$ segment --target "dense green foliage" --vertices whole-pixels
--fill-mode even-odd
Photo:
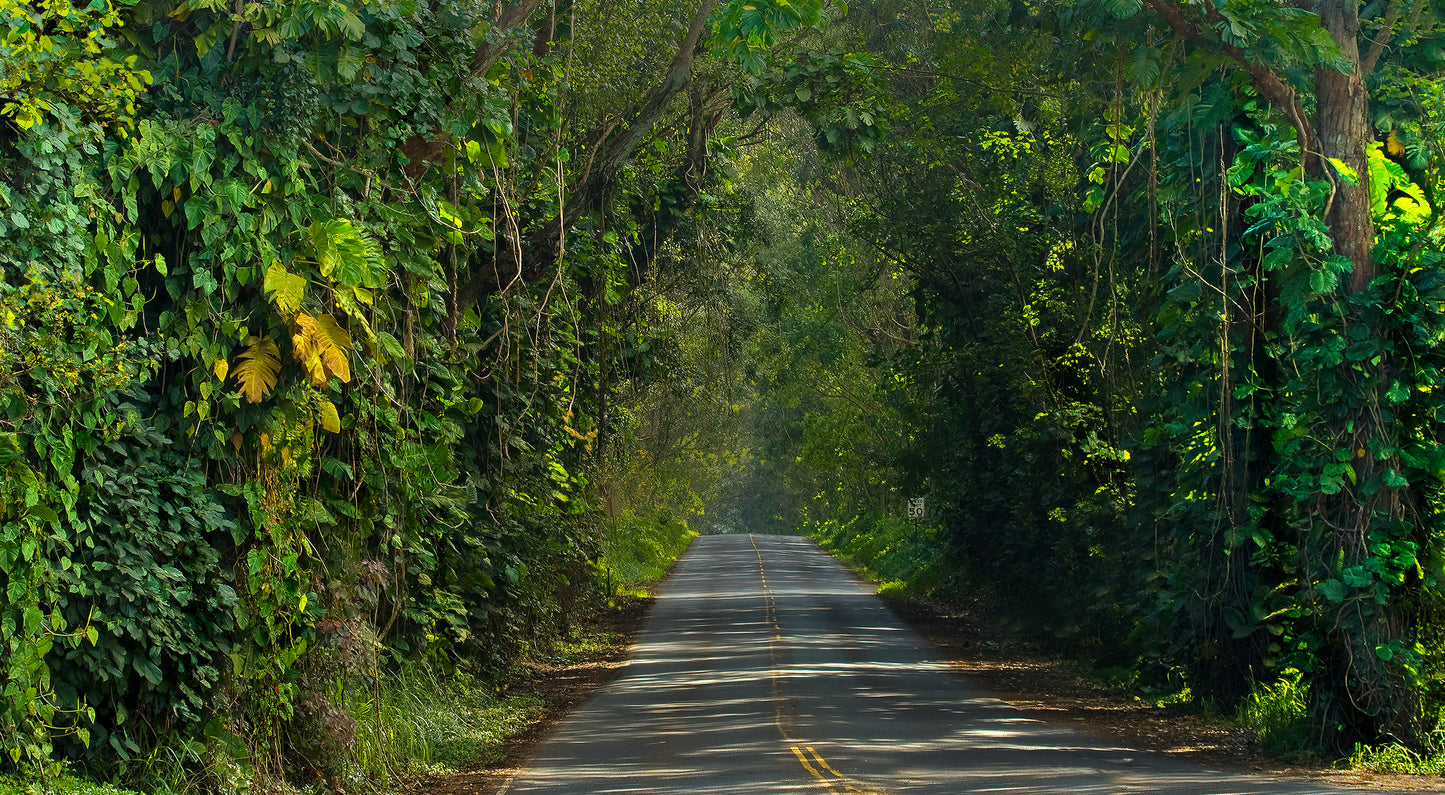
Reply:
[[[871,351],[845,378],[909,395],[827,435],[840,457],[836,497],[812,488],[819,537],[875,568],[938,536],[937,562],[903,571],[954,568],[1007,596],[1025,579],[1014,606],[1046,632],[1108,663],[1186,682],[1199,697],[1231,703],[1295,670],[1310,696],[1304,742],[1347,753],[1356,741],[1435,742],[1441,713],[1440,576],[1438,399],[1442,230],[1439,225],[1443,20],[1425,4],[1210,5],[1154,0],[1144,3],[931,3],[925,20],[887,2],[854,4],[850,31],[890,69],[889,137],[870,160],[813,180],[847,196],[841,229],[853,247],[912,280],[918,343],[901,347],[861,332],[850,337]],[[858,504],[857,465],[844,454],[890,416],[912,430],[867,457],[900,494],[928,496],[931,515],[906,545],[888,541],[902,505]],[[785,458],[793,472],[822,463],[805,435]],[[835,407],[805,410],[802,427],[816,429],[838,417]],[[1369,105],[1352,128],[1340,118]]]
[[[1249,713],[1286,703],[1296,741],[1337,753],[1387,738],[1435,751],[1445,708],[1441,408],[1445,331],[1445,21],[1427,0],[1205,3],[1182,0],[760,1],[279,4],[201,0],[72,4],[0,0],[0,484],[0,765],[48,772],[61,759],[126,783],[152,776],[162,755],[205,787],[322,778],[345,789],[403,774],[366,720],[394,713],[415,670],[485,676],[565,635],[575,615],[665,570],[695,531],[808,531],[887,581],[941,595],[986,587],[1060,643]],[[926,519],[906,518],[912,497],[926,497]]]
[[[997,592],[1046,637],[1231,708],[1302,677],[1292,694],[1309,693],[1293,742],[1347,755],[1357,742],[1399,741],[1438,751],[1442,674],[1439,397],[1442,265],[1442,18],[1426,3],[1209,4],[1155,0],[1139,3],[926,3],[855,3],[837,38],[870,55],[883,137],[843,157],[805,136],[781,136],[769,146],[774,165],[740,174],[734,244],[719,255],[733,272],[735,324],[751,334],[737,360],[744,396],[739,496],[720,505],[746,518],[722,526],[780,529],[800,522],[831,547],[882,576],[944,595],[964,586]],[[905,497],[927,497],[928,521],[902,525]]]
[[[729,152],[722,129],[737,83],[772,91],[779,62],[795,56],[840,11],[824,3],[627,3],[625,15],[654,22],[619,38],[614,2],[235,4],[143,0],[114,3],[5,2],[0,55],[0,647],[0,737],[6,769],[52,774],[59,760],[123,781],[156,781],[157,759],[172,758],[186,788],[335,778],[361,770],[375,785],[407,772],[379,759],[399,737],[365,738],[366,727],[394,712],[399,670],[492,674],[567,633],[574,615],[606,602],[618,566],[627,585],[659,575],[685,545],[698,499],[687,479],[652,476],[630,445],[651,428],[636,401],[664,365],[646,352],[672,329],[653,324],[656,274],[693,267],[675,240],[692,227]],[[618,493],[629,500],[624,520],[607,520],[597,508]],[[830,101],[814,100],[811,112],[832,119]]]

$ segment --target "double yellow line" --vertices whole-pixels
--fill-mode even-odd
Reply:
[[[749,539],[757,557],[766,605],[766,619],[772,634],[770,642],[770,665],[772,695],[775,706],[775,723],[780,734],[802,766],[827,792],[836,794],[851,793],[858,795],[888,795],[883,791],[870,788],[855,781],[834,769],[814,748],[793,737],[788,726],[789,720],[785,707],[779,649],[782,641],[782,635],[775,600],[766,578],[766,571],[761,553],[753,536],[749,533]]]
[[[829,793],[856,793],[862,795],[887,795],[879,791],[863,787],[837,771],[811,746],[799,746],[795,744],[790,747],[804,769],[812,775]]]

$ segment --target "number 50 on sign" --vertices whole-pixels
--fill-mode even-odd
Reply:
[[[908,500],[908,518],[912,520],[920,520],[926,517],[925,497],[915,497]]]

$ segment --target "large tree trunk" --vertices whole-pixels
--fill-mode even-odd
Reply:
[[[1408,739],[1412,693],[1395,668],[1381,659],[1375,648],[1403,635],[1398,604],[1382,605],[1363,594],[1344,603],[1325,634],[1324,665],[1313,686],[1312,711],[1324,745],[1337,753],[1347,753],[1357,741],[1374,742],[1387,734]],[[1379,273],[1373,254],[1375,232],[1369,188],[1368,145],[1373,138],[1369,115],[1369,96],[1361,66],[1359,0],[1317,0],[1315,10],[1351,68],[1344,72],[1321,68],[1316,74],[1318,158],[1343,162],[1357,177],[1352,181],[1337,177],[1326,217],[1335,252],[1353,262],[1353,271],[1346,287],[1349,293],[1363,293]],[[1341,569],[1368,562],[1370,529],[1400,519],[1399,491],[1380,482],[1390,462],[1378,460],[1371,450],[1395,448],[1396,428],[1381,394],[1390,382],[1391,362],[1383,357],[1373,362],[1344,362],[1341,399],[1358,400],[1343,427],[1336,428],[1336,444],[1354,451],[1355,486],[1322,497],[1319,507],[1326,540],[1323,552],[1329,560],[1342,561]],[[1329,174],[1332,166],[1322,161],[1320,168]],[[1384,329],[1370,328],[1371,334],[1382,335]]]
[[[1343,71],[1319,68],[1314,75],[1315,110],[1312,117],[1289,75],[1276,71],[1260,56],[1219,40],[1216,31],[1224,22],[1216,8],[1173,0],[1144,0],[1178,35],[1198,46],[1232,59],[1249,74],[1257,91],[1287,117],[1299,136],[1306,168],[1312,176],[1330,178],[1334,187],[1325,216],[1335,253],[1348,259],[1353,267],[1342,297],[1364,293],[1380,271],[1372,253],[1375,235],[1369,189],[1368,147],[1373,138],[1364,72],[1376,63],[1394,34],[1400,12],[1391,4],[1383,27],[1361,64],[1359,0],[1314,0],[1313,7],[1347,63]],[[1345,361],[1338,372],[1319,374],[1327,400],[1348,401],[1353,408],[1332,420],[1334,426],[1317,428],[1334,448],[1352,451],[1353,483],[1334,494],[1319,494],[1313,504],[1296,506],[1309,514],[1300,546],[1306,590],[1315,576],[1338,577],[1342,569],[1368,563],[1370,532],[1403,518],[1399,490],[1381,483],[1392,462],[1378,460],[1374,451],[1397,448],[1398,431],[1382,393],[1391,381],[1392,363],[1383,356],[1365,362]],[[1362,591],[1320,617],[1323,646],[1318,650],[1325,670],[1315,673],[1312,714],[1323,744],[1345,752],[1356,740],[1375,741],[1388,732],[1407,739],[1412,690],[1400,679],[1397,668],[1380,659],[1376,646],[1403,637],[1407,628],[1398,605],[1382,605]],[[1386,332],[1362,316],[1345,319],[1378,337]],[[1343,163],[1353,174],[1347,177],[1332,163]]]
[[[1374,234],[1368,178],[1367,147],[1373,136],[1368,115],[1369,95],[1363,79],[1358,41],[1359,31],[1358,3],[1353,0],[1320,0],[1317,7],[1322,22],[1339,46],[1352,69],[1344,73],[1322,68],[1316,72],[1316,90],[1319,155],[1344,162],[1358,176],[1354,184],[1342,179],[1336,179],[1335,193],[1327,219],[1336,252],[1350,259],[1355,264],[1349,287],[1353,292],[1365,289],[1377,273],[1372,254]]]

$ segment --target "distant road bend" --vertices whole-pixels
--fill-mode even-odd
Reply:
[[[1334,793],[1351,791],[1302,782],[1227,774],[1141,753],[1027,717],[953,673],[936,649],[903,624],[844,567],[802,537],[729,535],[699,537],[662,588],[626,672],[567,718],[539,748],[527,768],[498,791],[507,795],[623,793],[1013,793]]]

